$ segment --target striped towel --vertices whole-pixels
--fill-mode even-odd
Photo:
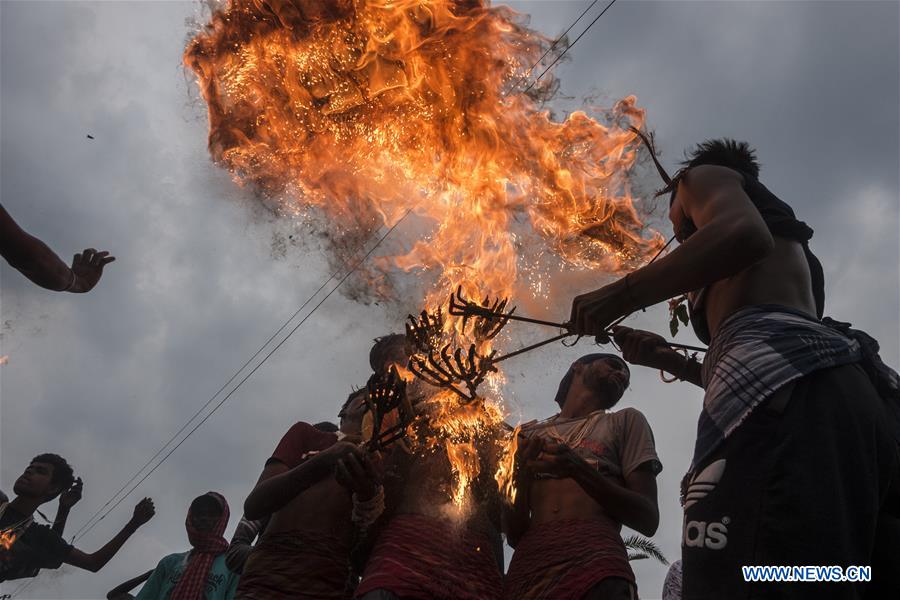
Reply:
[[[801,312],[782,306],[762,305],[744,308],[730,316],[720,327],[707,351],[702,368],[702,381],[705,389],[704,406],[699,419],[697,438],[691,468],[691,472],[738,428],[756,407],[785,385],[817,370],[863,361],[863,352],[859,341]]]

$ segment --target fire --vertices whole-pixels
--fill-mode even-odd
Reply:
[[[509,438],[503,445],[501,455],[498,461],[497,470],[494,477],[498,484],[502,495],[511,504],[515,503],[517,492],[514,481],[515,463],[515,456],[518,449],[518,435],[521,429],[520,426],[516,426],[511,433]]]
[[[524,19],[506,7],[492,7],[478,0],[228,0],[213,7],[209,22],[190,41],[184,53],[184,64],[193,71],[208,109],[210,154],[242,184],[251,184],[286,214],[310,216],[326,224],[332,259],[345,265],[381,227],[394,225],[412,209],[409,232],[361,278],[369,294],[390,301],[404,272],[416,275],[402,281],[420,286],[426,308],[435,309],[460,285],[469,298],[492,296],[549,299],[556,274],[586,270],[616,272],[631,269],[662,245],[659,234],[648,235],[629,192],[629,173],[637,155],[637,137],[626,126],[642,127],[645,115],[633,96],[622,99],[600,120],[578,111],[560,122],[553,120],[534,95],[521,94],[523,77],[547,47],[548,39],[523,26]],[[448,438],[447,452],[457,478],[454,501],[476,475],[469,450],[485,420],[499,424],[503,412],[491,401],[466,410],[452,397],[438,422]],[[459,323],[447,319],[446,337],[459,337]],[[548,93],[555,84],[547,77],[536,88]]]
[[[15,542],[17,538],[17,534],[13,531],[0,531],[0,550],[9,551]]]

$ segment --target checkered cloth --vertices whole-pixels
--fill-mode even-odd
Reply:
[[[194,527],[190,509],[186,521],[186,527],[192,547],[187,566],[182,574],[180,579],[171,593],[170,600],[204,600],[208,575],[213,562],[218,555],[224,553],[228,547],[228,542],[222,535],[227,525],[229,517],[229,507],[223,495],[209,491],[207,495],[214,497],[219,503],[222,508],[222,513],[212,531],[206,532],[199,531]]]
[[[851,329],[849,325],[826,318],[820,322],[801,312],[782,306],[762,305],[744,308],[732,315],[721,325],[708,349],[702,368],[702,379],[705,390],[704,407],[699,419],[697,438],[691,468],[692,472],[716,449],[721,442],[735,431],[754,409],[782,387],[817,370],[860,362],[881,396],[886,400],[890,417],[894,420],[894,429],[900,443],[900,377],[880,360],[876,341],[863,332]]]

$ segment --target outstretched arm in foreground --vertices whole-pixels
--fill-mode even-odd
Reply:
[[[618,326],[613,329],[613,337],[622,350],[623,359],[630,363],[662,370],[683,381],[689,382],[702,388],[700,362],[687,357],[671,348],[666,340],[655,333]]]
[[[759,212],[742,188],[742,175],[728,168],[704,164],[693,169],[679,185],[670,214],[681,244],[669,254],[619,280],[592,292],[574,298],[570,319],[574,332],[585,335],[599,335],[617,318],[636,310],[688,292],[695,291],[740,272],[766,257],[774,247],[774,240]],[[682,233],[688,223],[696,225],[696,231],[689,235]]]
[[[107,251],[99,252],[91,248],[85,250],[74,257],[71,268],[64,263],[43,241],[23,231],[0,204],[0,254],[15,268],[34,283],[42,287],[55,291],[67,291],[75,293],[89,292],[99,281],[104,266],[115,260]]]
[[[64,562],[92,572],[96,572],[103,568],[121,548],[127,539],[154,516],[155,510],[152,500],[145,498],[136,505],[132,517],[119,533],[96,552],[89,554],[74,547]]]

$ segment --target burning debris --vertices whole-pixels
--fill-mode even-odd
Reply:
[[[478,0],[382,1],[229,0],[213,8],[208,22],[187,46],[183,62],[193,71],[208,109],[210,155],[242,184],[251,184],[288,216],[308,216],[321,225],[334,264],[343,264],[383,226],[394,226],[411,208],[415,217],[385,256],[361,273],[355,287],[401,311],[424,297],[424,310],[407,324],[407,338],[416,351],[408,369],[438,390],[439,408],[429,417],[438,430],[454,431],[445,447],[460,481],[472,477],[471,447],[489,419],[492,430],[503,430],[495,342],[509,318],[442,313],[443,300],[455,289],[458,303],[467,298],[549,298],[558,273],[577,273],[584,269],[617,272],[634,268],[663,244],[659,234],[648,234],[629,193],[631,171],[639,146],[644,114],[633,97],[624,98],[599,120],[579,111],[556,123],[533,94],[518,93],[519,85],[550,42],[524,25],[524,19],[506,7],[492,7]],[[485,308],[508,316],[507,302],[498,299]],[[551,92],[558,84],[548,76],[537,87]],[[462,436],[458,424],[467,423],[474,429]]]
[[[3,560],[7,559],[5,553],[9,551],[15,542],[18,536],[16,531],[0,531],[0,550],[3,554]]]
[[[389,296],[398,271],[425,271],[433,275],[428,300],[442,299],[461,283],[478,298],[490,293],[511,296],[521,273],[559,268],[601,268],[612,272],[632,267],[660,244],[658,236],[644,237],[644,226],[628,194],[629,170],[635,160],[639,138],[627,125],[642,126],[643,113],[632,96],[621,101],[611,112],[608,126],[580,111],[557,123],[532,98],[509,90],[540,56],[548,40],[523,26],[521,18],[509,9],[470,1],[327,2],[323,3],[232,0],[214,11],[208,24],[188,45],[184,62],[195,73],[209,112],[211,157],[232,172],[239,183],[252,183],[276,201],[285,214],[321,214],[330,225],[328,235],[338,253],[344,240],[358,242],[383,224],[393,225],[411,205],[427,235],[403,240],[412,249],[402,255],[385,257],[368,276],[373,295]]]

